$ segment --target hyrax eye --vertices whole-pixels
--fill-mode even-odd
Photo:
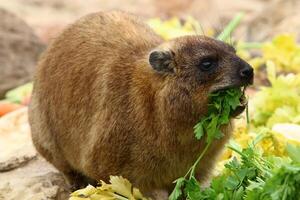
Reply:
[[[216,67],[217,66],[217,62],[216,58],[211,57],[207,57],[207,58],[202,59],[199,65],[199,68],[203,71],[208,71]]]

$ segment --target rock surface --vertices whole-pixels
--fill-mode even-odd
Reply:
[[[0,174],[0,200],[67,200],[69,195],[66,185],[62,176],[51,166],[45,161],[40,158],[36,158],[32,160],[25,165],[14,170],[5,172]]]
[[[7,171],[18,167],[26,163],[36,157],[37,154],[33,146],[31,141],[29,124],[27,122],[27,107],[8,114],[4,117],[0,119],[0,172]]]
[[[68,187],[61,174],[37,154],[31,141],[29,124],[27,118],[27,107],[8,114],[0,119],[0,200],[67,200],[69,195]]]
[[[22,20],[17,17],[13,14],[3,9],[0,9],[0,67],[1,71],[0,76],[0,99],[4,96],[5,92],[10,89],[14,88],[27,82],[31,80],[36,63],[38,58],[40,54],[44,48],[44,45],[40,41],[34,34],[32,29]]]

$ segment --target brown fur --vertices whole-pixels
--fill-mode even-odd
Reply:
[[[83,183],[83,177],[94,180],[107,180],[110,175],[121,175],[127,178],[144,192],[148,192],[154,189],[170,188],[171,183],[177,178],[184,175],[195,160],[205,145],[204,140],[198,141],[194,138],[193,127],[201,117],[207,113],[207,101],[209,92],[226,86],[242,85],[242,81],[238,76],[238,71],[242,62],[235,54],[233,48],[221,42],[202,36],[188,36],[175,39],[169,42],[165,42],[146,25],[133,16],[120,12],[90,14],[69,27],[57,38],[52,43],[42,57],[37,70],[29,116],[31,125],[33,142],[40,153],[67,177],[71,184],[78,184]],[[199,165],[198,176],[202,180],[208,175],[213,166],[215,160],[230,135],[231,125],[223,127],[225,135],[221,140],[215,141]],[[173,72],[167,72],[161,73],[154,70],[148,62],[150,51],[157,50],[170,50],[174,55],[172,62]],[[200,58],[211,54],[218,57],[220,67],[212,74],[201,73],[196,66]]]

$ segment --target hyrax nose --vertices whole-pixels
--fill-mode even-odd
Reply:
[[[240,74],[241,78],[246,78],[244,79],[252,80],[253,78],[253,69],[248,63],[244,63],[244,65],[242,69],[240,70]]]

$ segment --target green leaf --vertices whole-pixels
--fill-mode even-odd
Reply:
[[[228,124],[230,120],[230,113],[240,105],[240,98],[244,93],[238,88],[233,88],[235,89],[230,89],[210,94],[210,102],[208,106],[208,116],[203,118],[196,124],[194,128],[195,136],[197,139],[201,139],[204,134],[207,134],[207,138],[206,142],[209,143],[213,141],[213,139],[220,139],[223,135],[220,129],[220,125]]]
[[[223,110],[223,112],[219,119],[219,124],[228,124],[230,119],[230,110],[231,112],[230,106],[225,106]]]
[[[228,39],[232,32],[233,32],[240,22],[244,15],[243,13],[238,13],[229,23],[224,29],[217,37],[217,39],[220,39],[218,40],[224,41],[228,40]]]
[[[207,128],[207,143],[209,143],[215,138],[215,134],[217,129],[218,119],[217,117],[213,117],[209,124]]]
[[[182,189],[186,182],[186,179],[182,177],[180,178],[175,181],[174,180],[174,184],[176,181],[176,185],[174,189],[169,197],[169,200],[177,200],[181,197],[183,193],[182,194]]]
[[[194,128],[195,133],[195,137],[199,140],[201,139],[204,134],[203,123],[205,122],[203,121],[197,124],[196,125]]]
[[[240,187],[235,191],[234,192],[232,200],[242,200],[244,195],[244,191],[245,192],[243,187]]]
[[[216,133],[213,135],[215,135],[215,139],[221,139],[224,135],[221,131],[220,129],[216,129]]]
[[[294,162],[299,163],[300,163],[300,146],[296,146],[289,143],[288,143],[286,147],[287,152],[289,156]]]
[[[237,189],[237,188],[240,183],[240,182],[237,178],[233,176],[229,176],[226,181],[225,184],[226,184],[226,188],[230,190],[234,190]]]
[[[24,98],[25,97],[30,95],[32,91],[33,85],[32,83],[28,83],[14,89],[7,92],[5,96],[6,100],[10,101],[8,102],[21,103]]]
[[[232,110],[234,110],[238,107],[236,106],[239,106],[240,103],[239,96],[235,97],[237,98],[232,98],[228,100],[228,104],[229,104]]]
[[[198,140],[202,138],[206,133],[206,146],[194,164],[185,176],[189,175],[190,179],[181,178],[176,180],[176,185],[174,189],[169,198],[171,200],[183,199],[187,198],[189,200],[213,200],[217,199],[228,200],[234,194],[238,199],[243,191],[244,190],[240,189],[236,192],[231,191],[225,193],[225,187],[229,187],[232,189],[238,188],[242,183],[245,178],[248,174],[247,169],[239,169],[240,164],[236,163],[235,170],[232,165],[232,169],[234,170],[235,176],[231,176],[225,179],[219,179],[219,182],[215,182],[214,186],[221,183],[222,187],[220,187],[224,193],[220,194],[216,193],[217,188],[209,188],[201,190],[200,186],[194,176],[196,166],[199,162],[214,139],[219,139],[223,137],[223,134],[220,129],[221,125],[229,124],[230,118],[230,114],[240,103],[240,98],[243,94],[240,88],[234,88],[210,94],[209,99],[208,110],[208,114],[204,117],[194,126],[194,130],[195,136]]]
[[[195,178],[195,177],[192,176],[191,179],[186,182],[185,193],[186,193],[188,198],[190,199],[188,200],[198,200],[202,199],[202,196],[199,183],[198,182]]]

